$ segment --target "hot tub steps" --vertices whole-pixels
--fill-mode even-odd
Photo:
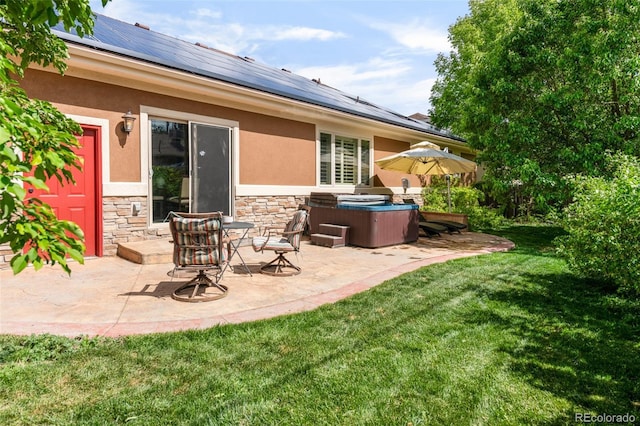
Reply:
[[[345,247],[348,243],[348,234],[349,226],[336,225],[323,223],[319,225],[318,233],[311,234],[311,243],[314,244],[333,248],[334,247]]]

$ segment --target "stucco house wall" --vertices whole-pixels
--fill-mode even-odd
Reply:
[[[231,213],[237,220],[255,222],[254,234],[266,225],[284,224],[298,207],[306,202],[311,192],[403,194],[401,179],[406,176],[410,181],[409,194],[420,194],[419,178],[379,169],[373,161],[409,148],[411,144],[426,140],[448,147],[457,154],[473,155],[461,139],[449,137],[443,133],[419,130],[417,126],[402,126],[233,84],[86,46],[68,43],[70,56],[65,76],[58,75],[54,70],[35,67],[29,70],[21,84],[30,97],[46,100],[80,123],[101,128],[99,145],[100,175],[96,177],[102,191],[98,211],[101,224],[98,237],[101,245],[100,254],[115,255],[118,243],[165,237],[170,233],[167,224],[152,220],[151,212],[155,207],[150,184],[151,118],[219,124],[231,130]],[[328,133],[369,142],[370,185],[326,185],[321,182],[321,134]],[[133,130],[127,135],[122,128],[122,115],[128,111],[137,118]],[[0,267],[5,266],[12,255],[7,249],[0,247]],[[312,88],[343,94],[314,82]]]
[[[102,200],[103,218],[103,248],[105,256],[115,254],[119,242],[135,241],[168,236],[168,226],[152,224],[147,216],[149,209],[146,174],[142,169],[144,150],[139,123],[140,105],[147,105],[156,108],[219,118],[239,122],[238,170],[234,173],[239,185],[278,186],[290,187],[297,186],[311,187],[316,185],[316,128],[313,124],[225,107],[211,103],[198,102],[104,83],[66,76],[40,70],[29,70],[21,84],[30,97],[48,100],[64,113],[74,117],[95,117],[108,122],[103,143],[108,143],[108,158],[103,158],[104,171],[101,179],[105,186],[115,184],[116,190],[107,190]],[[306,200],[304,195],[273,193],[261,193],[234,196],[235,218],[256,223],[256,233],[263,225],[284,224],[295,209]],[[128,135],[122,131],[122,114],[129,110],[138,118],[134,130]],[[134,216],[130,205],[141,202],[141,210]],[[76,120],[84,124],[82,118]]]
[[[77,116],[99,117],[109,121],[110,145],[109,169],[111,182],[141,182],[141,137],[138,124],[128,136],[121,129],[123,113],[130,110],[137,118],[140,114],[140,105],[147,105],[159,108],[236,121],[240,123],[240,153],[239,184],[272,185],[315,185],[315,150],[316,141],[315,128],[313,124],[239,110],[218,105],[192,101],[123,87],[35,70],[29,70],[21,84],[30,97],[48,100],[64,113]]]

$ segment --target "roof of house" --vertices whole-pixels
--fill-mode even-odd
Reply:
[[[53,28],[53,33],[68,43],[73,43],[213,79],[322,107],[382,122],[457,140],[461,139],[426,122],[402,115],[388,109],[323,84],[318,80],[311,80],[286,70],[265,65],[247,57],[242,57],[210,48],[198,43],[194,44],[150,30],[146,26],[138,24],[132,25],[97,13],[93,34],[80,38],[73,32],[66,32],[60,25]]]

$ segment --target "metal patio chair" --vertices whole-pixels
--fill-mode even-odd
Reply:
[[[264,235],[254,237],[252,241],[252,245],[255,251],[263,252],[266,250],[274,251],[277,255],[275,259],[260,268],[261,273],[274,276],[290,276],[300,274],[301,268],[290,262],[285,256],[286,253],[294,252],[299,253],[301,237],[306,227],[308,214],[306,210],[298,210],[284,228],[280,227],[270,226],[265,228]]]
[[[188,302],[204,302],[219,299],[226,296],[228,290],[227,286],[219,284],[227,255],[223,242],[222,212],[208,213],[179,213],[171,212],[170,217],[170,229],[174,245],[173,256],[174,268],[172,276],[179,270],[196,271],[197,275],[172,293],[172,297],[176,300]],[[210,279],[209,271],[215,271]]]

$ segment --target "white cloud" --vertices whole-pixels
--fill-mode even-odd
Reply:
[[[448,31],[437,28],[427,20],[415,19],[407,23],[370,22],[369,26],[374,29],[385,32],[401,45],[413,50],[420,50],[429,53],[433,53],[446,52],[451,50],[451,45],[448,39]]]
[[[429,79],[417,81],[409,78],[397,78],[393,79],[385,79],[371,80],[365,85],[360,85],[354,86],[358,96],[368,101],[383,107],[405,115],[410,115],[417,112],[426,113],[430,106],[429,101],[430,91],[435,79]],[[346,88],[341,88],[348,92]]]
[[[426,113],[429,107],[430,90],[436,78],[432,78],[415,81],[410,74],[414,70],[409,62],[398,60],[393,60],[377,57],[363,63],[341,65],[306,67],[298,69],[292,68],[295,73],[311,79],[320,78],[322,83],[386,108],[408,115],[418,112]]]
[[[260,38],[279,41],[288,40],[304,41],[315,40],[326,41],[346,37],[343,33],[314,28],[304,27],[282,27],[284,28],[272,27],[265,32],[263,31],[258,31]],[[273,34],[273,36],[269,36],[269,34]]]
[[[419,112],[426,114],[430,107],[430,103],[429,99],[432,87],[435,82],[436,78],[429,78],[418,81],[408,83],[400,81],[392,91],[380,92],[381,98],[381,103],[399,112],[409,115]]]
[[[149,12],[147,7],[142,6],[134,0],[113,0],[103,9],[101,5],[101,0],[89,0],[95,12],[130,23],[138,22],[149,26],[151,30],[172,36],[186,41],[203,43],[210,47],[234,54],[248,54],[259,50],[261,42],[270,41],[280,42],[287,41],[328,41],[345,37],[344,33],[317,28],[298,26],[275,26],[271,25],[257,26],[247,26],[234,22],[226,22],[222,20],[223,16],[222,12],[206,8],[194,8],[178,15]]]
[[[136,22],[145,23],[140,21],[135,21],[139,16],[144,15],[144,12],[137,6],[135,1],[129,0],[111,0],[103,9],[101,0],[90,0],[90,5],[93,11],[97,13],[106,15],[113,18],[126,22],[134,23]]]
[[[200,8],[191,13],[194,15],[199,18],[203,18],[206,17],[211,18],[218,19],[222,18],[222,13],[218,11],[213,11],[209,9],[204,8]]]
[[[282,42],[289,41],[309,41],[313,40],[326,41],[343,37],[343,34],[320,29],[305,27],[279,27],[275,26],[249,27],[236,23],[213,23],[199,19],[194,21],[190,21],[188,26],[183,24],[183,28],[188,28],[188,33],[173,34],[183,40],[204,42],[213,47],[223,50],[230,48],[230,53],[246,53],[252,45],[254,50],[262,43],[268,41]]]
[[[343,65],[304,67],[299,69],[294,69],[294,72],[309,78],[320,78],[323,83],[340,89],[348,92],[347,87],[365,86],[369,84],[373,81],[391,79],[396,78],[411,69],[401,61],[393,60],[387,60],[380,58],[374,58],[364,63],[358,63]]]

